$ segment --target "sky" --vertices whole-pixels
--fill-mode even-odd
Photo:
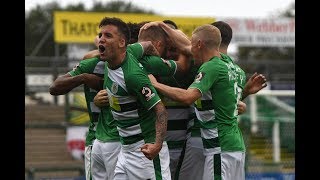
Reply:
[[[277,17],[279,13],[288,8],[291,3],[296,2],[293,0],[218,0],[220,1],[214,0],[123,0],[127,2],[132,2],[132,4],[147,10],[152,10],[156,13],[160,15],[169,16],[183,16],[206,17],[213,17],[217,18],[221,17],[248,18],[264,18]],[[117,0],[25,0],[25,10],[29,10],[37,5],[42,5],[47,3],[56,1],[63,7],[64,7],[70,4],[76,4],[82,2],[87,8],[91,8],[94,2],[102,2],[104,3]]]

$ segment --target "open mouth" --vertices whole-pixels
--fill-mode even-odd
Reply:
[[[98,49],[99,47],[99,52],[102,53],[105,51],[105,47],[101,45],[99,45]]]

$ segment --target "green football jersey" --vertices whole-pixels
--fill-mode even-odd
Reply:
[[[191,105],[191,106],[188,119],[189,119],[187,126],[187,133],[191,132],[191,136],[194,137],[200,137],[200,124],[197,118],[196,117],[194,110],[194,105]],[[188,72],[188,74],[178,77],[176,77],[179,81],[181,84],[189,86],[185,88],[188,88],[193,82],[195,77],[196,77],[199,67],[194,64],[196,60],[192,60],[190,69]]]
[[[171,76],[175,74],[177,68],[176,63],[172,60],[163,60],[162,58],[155,56],[143,56],[143,49],[140,43],[134,43],[127,46],[127,52],[132,54],[134,57],[138,58],[141,63],[145,68],[145,70],[149,73],[151,73],[157,76]],[[116,128],[115,122],[112,115],[109,107],[103,107],[102,109],[101,107],[101,112],[98,123],[96,134],[96,138],[103,142],[119,140],[119,136],[118,132]],[[106,68],[106,72],[108,72],[107,70]]]
[[[177,66],[175,61],[173,60],[164,60],[163,58],[156,56],[143,56],[142,58],[138,59],[139,61],[143,66],[147,72],[148,74],[152,74],[156,77],[160,76],[163,77],[173,76],[176,72]]]
[[[88,132],[86,136],[86,140],[85,145],[87,146],[92,144],[95,138],[95,134],[96,128],[98,121],[98,117],[100,113],[100,108],[94,105],[93,100],[95,96],[97,93],[97,91],[88,87],[88,86],[84,85],[84,93],[86,101],[87,107],[88,112],[90,120],[89,123],[89,128]],[[74,76],[79,75],[85,73],[95,74],[96,75],[103,78],[104,72],[104,62],[99,60],[99,58],[92,58],[90,59],[82,60],[78,65],[74,67],[72,71],[68,72],[71,76]]]
[[[168,117],[167,132],[165,139],[167,142],[169,150],[170,149],[184,148],[183,147],[187,134],[188,126],[192,109],[192,107],[183,104],[175,101],[159,93],[159,95],[166,108],[168,113]],[[194,78],[197,71],[197,67],[195,67],[192,63],[188,74],[184,74],[182,75],[178,73],[170,76],[158,76],[157,79],[159,82],[167,85],[173,87],[177,87],[185,89],[192,83]]]
[[[127,51],[125,59],[119,67],[115,69],[111,69],[106,66],[105,77],[105,83],[104,87],[107,89],[110,106],[113,117],[117,122],[117,128],[119,132],[121,143],[125,145],[131,144],[143,140],[147,143],[155,142],[155,121],[156,119],[155,112],[150,109],[158,103],[160,99],[156,91],[152,85],[147,75],[146,71],[136,57],[143,54],[142,48],[134,50],[136,54],[135,56],[128,51]]]
[[[206,63],[202,64],[194,81],[189,88],[197,88],[203,96],[194,103],[196,116],[200,123],[201,129],[201,134],[206,155],[207,154],[212,154],[229,151],[245,151],[245,147],[241,131],[238,126],[237,117],[238,119],[237,104],[241,97],[242,90],[245,84],[243,75],[230,59],[214,57]]]
[[[165,106],[168,112],[168,118],[167,133],[165,139],[167,142],[169,148],[182,148],[183,146],[186,135],[187,123],[189,110],[189,106],[186,106],[180,103],[173,101],[167,97],[159,95],[161,99]],[[176,80],[174,76],[176,74],[177,66],[175,60],[164,60],[163,58],[156,56],[143,56],[142,58],[138,59],[148,74],[152,74],[158,79],[162,79],[166,84],[170,84],[172,86],[179,87],[180,85]]]
[[[162,58],[158,56],[143,55],[143,49],[140,43],[136,43],[128,45],[127,50],[130,53],[139,61],[147,72],[148,74],[152,74],[155,76],[171,76],[175,74],[177,69],[176,61],[172,60],[165,60]]]
[[[96,138],[101,141],[104,142],[120,141],[120,137],[117,128],[116,122],[113,117],[112,115],[110,106],[106,106],[101,108],[101,111],[96,131]],[[127,52],[130,53],[137,58],[141,58],[143,54],[143,49],[140,43],[135,43],[127,46]],[[105,88],[106,86],[107,81],[105,81],[109,78],[106,78],[108,74],[108,69],[109,68],[105,67],[104,72],[104,83],[103,87]]]
[[[114,120],[112,115],[111,112],[110,106],[104,106],[100,108],[101,112],[98,118],[99,118],[98,123],[95,134],[96,138],[97,139],[103,142],[108,142],[119,141],[120,139],[118,131],[116,127],[116,121]]]

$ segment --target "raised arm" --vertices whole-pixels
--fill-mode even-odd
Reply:
[[[139,34],[144,30],[151,26],[160,26],[166,33],[171,40],[173,44],[181,53],[186,54],[191,54],[191,42],[187,36],[181,31],[176,29],[173,29],[166,24],[161,21],[157,21],[153,22],[147,23],[142,27],[141,26]]]
[[[250,79],[246,82],[242,95],[242,100],[244,99],[251,94],[255,94],[256,93],[262,89],[267,86],[266,80],[265,76],[256,72],[249,78]]]
[[[183,74],[184,74],[188,73],[191,65],[191,60],[192,56],[190,56],[183,54],[180,53],[178,56],[178,57],[175,62],[176,62],[177,66],[177,72]]]
[[[157,50],[154,45],[153,45],[151,41],[143,41],[138,43],[142,44],[141,45],[144,51],[143,50],[144,54],[142,55],[149,55],[160,56],[159,52]]]

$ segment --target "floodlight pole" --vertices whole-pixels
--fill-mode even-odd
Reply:
[[[253,93],[253,95],[249,96],[250,100],[250,112],[251,128],[251,133],[255,134],[255,132],[256,134],[258,130],[257,119],[257,106],[256,97]]]
[[[272,138],[273,144],[272,142],[273,146],[273,160],[275,163],[279,163],[281,159],[280,158],[280,139],[279,120],[275,120],[273,126],[273,133]]]

